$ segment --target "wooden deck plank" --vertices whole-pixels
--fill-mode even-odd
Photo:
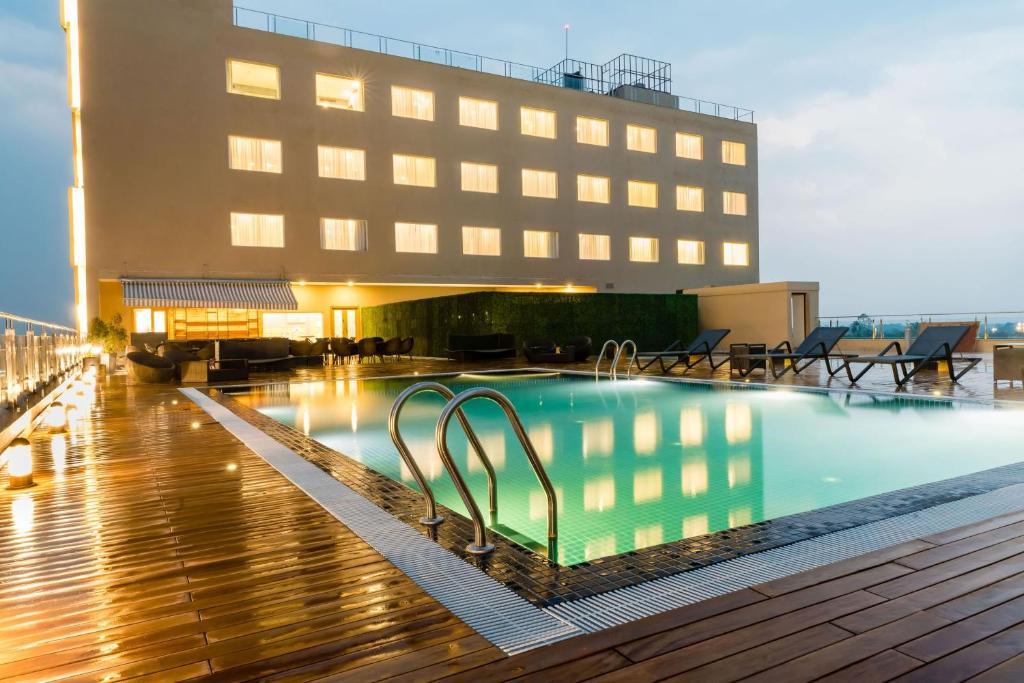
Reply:
[[[849,632],[826,623],[786,636],[751,649],[699,667],[679,675],[665,679],[677,683],[703,683],[707,681],[726,682],[736,681],[783,663],[851,636]]]
[[[965,617],[1016,596],[1013,591],[1024,582],[1024,553],[966,573],[902,596],[837,621],[838,626],[856,632],[863,632],[919,611],[927,609],[951,621]],[[989,585],[1003,580],[1013,582],[999,590],[989,591]],[[955,616],[958,609],[964,613],[959,617]],[[1010,594],[1004,599],[998,599],[1003,594]]]
[[[1024,597],[1020,597],[965,619],[958,621],[927,635],[904,644],[897,648],[904,653],[926,662],[937,659],[1018,624],[1024,621]]]
[[[689,625],[653,635],[618,647],[619,651],[636,663],[738,629],[790,612],[867,588],[905,574],[910,570],[898,565],[886,564],[806,588],[742,608]]]
[[[895,598],[941,582],[972,570],[992,564],[1024,552],[1024,545],[1015,538],[995,545],[909,574],[873,588],[872,591],[889,598]]]
[[[647,680],[659,676],[676,675],[692,669],[808,629],[879,601],[878,597],[864,591],[856,591],[764,621],[753,624],[693,643],[641,661],[603,678],[607,681]],[[843,630],[836,628],[831,632],[835,633]]]
[[[888,649],[866,659],[828,675],[818,680],[822,683],[871,683],[889,680],[923,665],[920,661],[892,649]]]
[[[953,682],[966,680],[1012,658],[1024,653],[1024,627],[1018,626],[994,635],[986,639],[919,668],[898,679],[907,683],[922,683],[936,681]]]
[[[903,619],[828,646],[752,677],[747,680],[763,682],[774,681],[789,683],[813,680],[860,662],[902,643],[948,624],[946,620],[924,613],[918,613]]]
[[[896,562],[915,569],[923,569],[1011,539],[1018,539],[1024,535],[1024,522],[1018,522],[989,531],[971,536],[900,558]]]

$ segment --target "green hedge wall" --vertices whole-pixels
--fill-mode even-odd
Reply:
[[[662,349],[679,338],[686,342],[697,334],[697,296],[681,294],[615,294],[611,293],[577,294],[479,292],[365,307],[361,311],[364,336],[415,337],[414,355],[444,357],[448,333],[476,334],[502,332],[514,334],[518,348],[528,339],[550,339],[563,343],[578,334],[592,337],[596,352],[605,339],[634,339],[642,350]]]

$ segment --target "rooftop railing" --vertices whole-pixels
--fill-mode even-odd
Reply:
[[[826,326],[846,326],[850,328],[846,337],[853,339],[900,339],[916,337],[921,323],[948,323],[953,322],[978,323],[978,339],[989,340],[1015,340],[1024,339],[1024,311],[940,313],[924,313],[877,315],[819,316],[819,324]]]
[[[44,322],[7,313],[0,312],[0,323],[3,327],[3,333],[0,337],[0,406],[7,408],[19,408],[40,390],[57,380],[80,363],[89,348],[74,329],[62,325]]]
[[[553,84],[544,76],[550,69],[385,36],[236,6],[234,10],[234,26],[333,44],[474,71],[541,83]],[[675,106],[680,110],[751,123],[754,121],[754,110],[685,96],[676,96]],[[645,101],[629,95],[626,99]]]

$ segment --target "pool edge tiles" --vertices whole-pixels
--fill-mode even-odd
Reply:
[[[391,562],[439,602],[481,635],[508,654],[514,654],[582,634],[581,630],[558,617],[535,607],[500,583],[471,566],[348,487],[209,396],[196,389],[186,388],[179,390],[253,451]]]
[[[1024,481],[1024,463],[1016,463],[932,483],[928,483],[744,526],[567,566],[559,566],[497,534],[490,534],[497,551],[483,559],[466,555],[464,547],[473,536],[472,525],[466,517],[442,507],[446,522],[437,530],[436,541],[537,606],[545,607],[593,596],[726,561],[957,500]],[[419,493],[388,477],[214,389],[213,398],[422,534],[428,534],[418,522],[423,503]]]

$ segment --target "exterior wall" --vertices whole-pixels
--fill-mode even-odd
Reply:
[[[298,305],[296,312],[311,313],[322,313],[325,335],[331,336],[332,312],[334,308],[357,308],[483,291],[522,292],[537,293],[537,287],[503,287],[499,289],[473,286],[435,286],[359,285],[310,283],[305,285],[293,284],[292,290]],[[108,321],[115,313],[122,316],[124,325],[129,332],[135,332],[132,309],[124,305],[121,282],[108,280],[97,284],[99,304],[97,315]],[[546,293],[567,293],[564,287],[543,287],[539,291]],[[583,294],[592,293],[591,289],[584,287],[573,287],[572,292]],[[362,318],[357,315],[357,335],[362,336]]]
[[[731,335],[722,343],[766,343],[770,348],[784,340],[789,340],[794,346],[803,340],[803,335],[799,334],[800,321],[794,321],[791,312],[791,295],[804,294],[806,298],[804,329],[808,332],[816,326],[818,315],[818,302],[819,284],[811,282],[780,282],[749,285],[688,289],[684,293],[697,295],[700,329],[723,328],[731,329]]]
[[[619,292],[671,292],[684,287],[757,282],[758,274],[757,128],[750,124],[236,27],[232,25],[231,0],[80,0],[82,113],[90,316],[99,304],[98,280],[122,277],[251,277],[330,282],[454,283],[481,288],[496,285],[582,285]],[[279,65],[282,97],[279,101],[229,94],[224,84],[228,57]],[[233,211],[285,215],[285,248],[231,247],[228,215]],[[227,138],[232,134],[282,140],[283,174],[229,170]],[[365,81],[364,113],[316,107],[313,78],[316,71],[357,76]],[[316,149],[319,143],[366,149],[366,182],[318,178]],[[365,252],[324,251],[319,244],[320,217],[364,218],[369,221],[369,249]],[[397,151],[437,158],[437,189],[393,185],[391,155]],[[394,84],[431,90],[435,97],[435,122],[392,117],[389,87]],[[439,225],[439,254],[395,254],[394,223],[399,220]],[[487,131],[457,125],[460,94],[499,102],[499,131]],[[462,256],[461,228],[464,224],[502,228],[502,257]],[[500,166],[498,195],[461,192],[460,161],[488,162]],[[557,111],[557,140],[528,137],[519,133],[520,104]],[[559,173],[558,200],[521,197],[521,168],[553,169]],[[546,228],[560,232],[560,259],[524,259],[522,229]],[[610,147],[581,146],[575,139],[575,115],[593,115],[610,121]],[[611,176],[612,203],[603,206],[576,200],[576,173]],[[577,258],[578,231],[612,235],[612,261],[582,261]],[[659,181],[659,209],[627,207],[626,179]],[[625,150],[626,123],[657,127],[659,147],[655,155]],[[628,236],[659,236],[660,264],[630,263],[628,259]],[[702,133],[706,159],[696,162],[675,157],[675,131]],[[684,266],[676,263],[676,238],[704,239],[707,266]],[[704,186],[706,209],[702,214],[675,209],[676,184]],[[723,240],[748,242],[751,261],[749,267],[723,267],[721,249]],[[722,138],[747,144],[747,166],[724,165],[719,159]],[[723,216],[721,192],[726,189],[748,194],[748,216]]]

